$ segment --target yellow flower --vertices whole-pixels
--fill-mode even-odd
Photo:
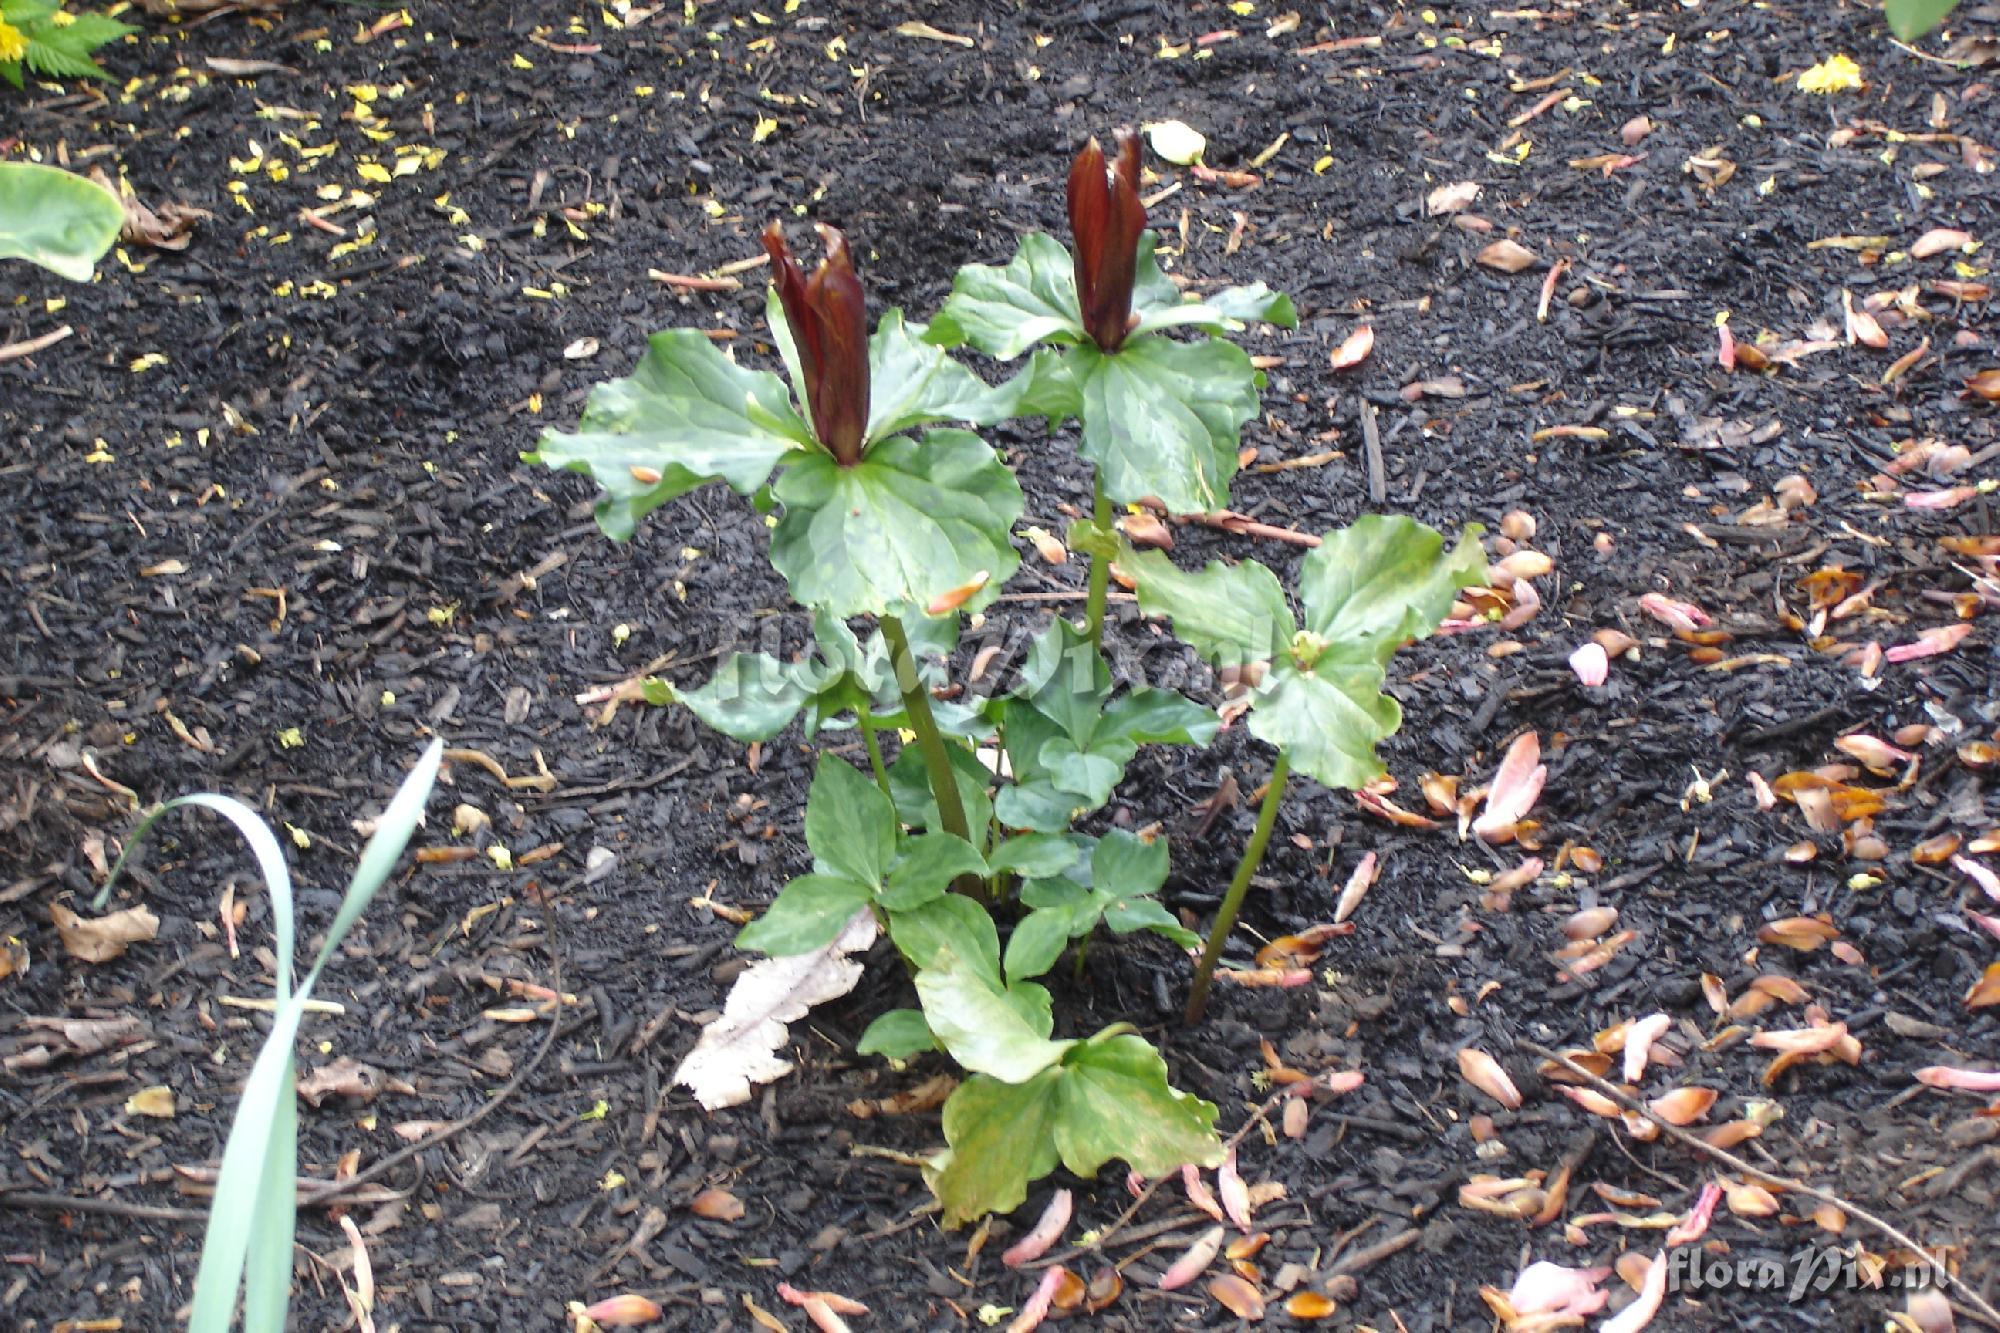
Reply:
[[[1857,64],[1845,54],[1837,54],[1803,72],[1798,76],[1797,85],[1801,92],[1820,94],[1857,90],[1863,86],[1862,72]]]
[[[0,19],[0,64],[5,64],[19,62],[24,58],[27,48],[26,38],[21,31]]]

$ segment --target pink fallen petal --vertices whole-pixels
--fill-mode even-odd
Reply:
[[[1648,593],[1639,598],[1640,607],[1648,614],[1677,631],[1689,632],[1712,624],[1712,616],[1693,604],[1656,593]]]
[[[1669,1231],[1665,1241],[1668,1248],[1697,1241],[1706,1233],[1716,1206],[1723,1196],[1722,1186],[1712,1181],[1705,1185],[1696,1203],[1685,1218]]]
[[[1581,683],[1589,688],[1604,685],[1608,675],[1609,659],[1603,646],[1595,642],[1587,642],[1576,649],[1568,658],[1568,664]]]
[[[1986,866],[1961,854],[1954,854],[1951,859],[1951,863],[1969,877],[1994,900],[2000,901],[2000,876]]]
[[[821,1290],[804,1291],[785,1283],[780,1283],[777,1289],[778,1295],[788,1303],[808,1309],[808,1313],[815,1302],[838,1314],[864,1314],[869,1312],[869,1307],[862,1303],[835,1292]]]
[[[832,1307],[823,1295],[814,1294],[807,1297],[800,1305],[819,1333],[852,1333],[851,1327]]]
[[[1063,1281],[1068,1275],[1063,1265],[1055,1265],[1046,1270],[1032,1295],[1007,1328],[1007,1333],[1029,1333],[1042,1324]]]
[[[1763,812],[1768,812],[1775,808],[1778,798],[1767,780],[1758,772],[1752,771],[1747,774],[1746,779],[1752,789],[1757,808]]]
[[[1943,1089],[1953,1089],[1981,1093],[2000,1092],[2000,1071],[1976,1071],[1944,1066],[1930,1066],[1915,1070],[1914,1077],[1923,1085]]]
[[[1067,1189],[1058,1189],[1034,1228],[1003,1253],[1002,1262],[1005,1267],[1015,1268],[1042,1256],[1062,1234],[1071,1219],[1073,1204],[1072,1192]]]
[[[1978,486],[1966,485],[1946,489],[1906,492],[1903,498],[1905,506],[1912,509],[1941,510],[1953,508],[1977,497],[1980,493]]]
[[[1371,851],[1364,855],[1350,876],[1337,902],[1333,920],[1335,924],[1343,924],[1356,909],[1376,878],[1377,857],[1375,852]]]
[[[1247,1235],[1253,1230],[1248,1188],[1238,1172],[1236,1161],[1236,1151],[1232,1146],[1218,1169],[1218,1188],[1222,1205],[1229,1221]]]
[[[1608,1301],[1610,1295],[1596,1284],[1611,1272],[1610,1268],[1574,1269],[1548,1261],[1539,1261],[1524,1269],[1508,1293],[1508,1302],[1517,1316],[1560,1314],[1580,1317],[1595,1313]]]
[[[1126,1186],[1129,1192],[1135,1199],[1144,1196],[1147,1185],[1146,1178],[1135,1171],[1128,1171],[1126,1179]]]
[[[1997,938],[2000,938],[2000,917],[1984,915],[1976,912],[1967,911],[1966,915],[1976,924]]]
[[[1219,1222],[1226,1221],[1224,1212],[1201,1178],[1198,1168],[1188,1163],[1181,1168],[1182,1181],[1190,1203],[1195,1207]]]
[[[1512,584],[1511,593],[1514,604],[1497,623],[1501,630],[1512,630],[1524,625],[1540,611],[1542,603],[1538,593],[1530,582],[1516,578]]]
[[[1157,1285],[1162,1290],[1173,1290],[1192,1282],[1206,1270],[1220,1251],[1225,1234],[1224,1226],[1215,1226],[1198,1239],[1161,1275]]]
[[[1883,655],[1885,660],[1891,663],[1900,663],[1950,652],[1972,632],[1973,626],[1967,622],[1950,625],[1924,630],[1915,642],[1890,648]]]
[[[1656,1013],[1632,1024],[1626,1035],[1623,1056],[1623,1072],[1626,1083],[1639,1083],[1649,1061],[1652,1044],[1671,1027],[1671,1018],[1663,1013]]]
[[[1473,824],[1473,832],[1486,841],[1504,841],[1533,806],[1541,791],[1547,774],[1546,767],[1540,764],[1540,748],[1538,734],[1532,730],[1523,734],[1512,743],[1487,793],[1484,812]]]
[[[1365,1075],[1359,1071],[1333,1071],[1321,1076],[1318,1082],[1330,1095],[1342,1095],[1356,1090],[1365,1084]]]
[[[1668,1271],[1666,1252],[1663,1248],[1652,1260],[1641,1288],[1635,1300],[1617,1315],[1599,1326],[1598,1333],[1637,1333],[1651,1322],[1664,1300]]]

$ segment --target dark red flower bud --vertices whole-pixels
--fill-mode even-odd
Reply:
[[[804,383],[798,387],[806,399],[816,437],[843,466],[853,466],[861,460],[870,407],[870,379],[864,294],[842,233],[824,225],[816,226],[828,253],[808,280],[789,252],[781,225],[774,221],[762,232],[762,242],[772,261],[773,278],[799,357]]]
[[[1074,242],[1074,274],[1085,329],[1103,352],[1115,351],[1129,333],[1138,241],[1147,221],[1138,191],[1140,152],[1138,135],[1128,129],[1117,132],[1118,159],[1110,170],[1097,139],[1091,139],[1075,158],[1068,178],[1068,210]]]

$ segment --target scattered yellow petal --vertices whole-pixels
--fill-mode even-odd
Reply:
[[[1860,89],[1863,85],[1862,70],[1852,59],[1843,54],[1837,54],[1804,71],[1798,76],[1797,85],[1801,92],[1823,95]]]

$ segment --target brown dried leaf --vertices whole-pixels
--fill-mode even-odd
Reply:
[[[733,1222],[740,1220],[745,1216],[746,1209],[742,1201],[729,1190],[718,1188],[709,1188],[699,1192],[689,1204],[689,1211],[706,1220]]]
[[[1491,243],[1482,249],[1477,256],[1477,262],[1486,267],[1507,274],[1517,274],[1537,264],[1540,260],[1531,250],[1508,238],[1502,238]]]
[[[1476,1048],[1468,1047],[1457,1051],[1457,1060],[1461,1076],[1470,1084],[1509,1110],[1519,1110],[1523,1098],[1503,1067],[1490,1055]]]
[[[1331,369],[1344,370],[1360,365],[1370,354],[1374,344],[1374,334],[1371,326],[1362,325],[1349,335],[1331,355]]]
[[[60,903],[50,903],[49,913],[65,950],[70,956],[92,963],[107,962],[123,956],[130,944],[148,942],[157,938],[159,918],[142,905],[124,909],[96,919],[81,918]]]
[[[385,1089],[408,1090],[408,1084],[390,1080],[382,1070],[344,1055],[329,1065],[316,1067],[309,1075],[299,1080],[297,1086],[298,1095],[316,1108],[329,1097],[338,1096],[358,1105],[369,1103]]]
[[[1265,1300],[1256,1287],[1238,1275],[1226,1274],[1213,1279],[1209,1284],[1209,1293],[1236,1317],[1254,1322],[1262,1320],[1265,1313]]]

